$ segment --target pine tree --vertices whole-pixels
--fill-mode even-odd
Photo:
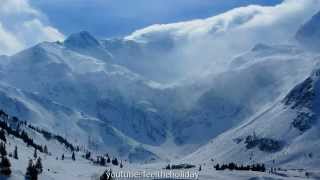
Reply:
[[[46,145],[45,145],[43,149],[45,149],[42,151],[46,154],[48,154],[48,149]]]
[[[6,147],[4,143],[2,141],[0,144],[0,154],[2,157],[7,155]]]
[[[11,164],[9,160],[5,155],[4,157],[2,157],[0,164],[0,172],[2,175],[9,176],[11,175],[11,168],[10,170]]]
[[[34,153],[33,156],[36,160],[37,156],[38,158],[37,153],[37,149],[34,149]]]
[[[0,132],[0,140],[5,141],[3,142],[7,142],[4,129],[1,129]]]
[[[43,168],[41,158],[39,157],[36,162],[35,167],[37,170],[38,174],[39,174],[43,172]]]
[[[202,166],[200,165],[198,170],[201,171],[202,170]]]
[[[107,157],[107,163],[110,163],[111,161],[108,155]]]
[[[72,160],[75,161],[76,160],[75,155],[74,151],[73,153],[72,151]]]
[[[86,159],[90,159],[91,155],[91,153],[92,152],[88,151],[85,156]]]
[[[13,158],[18,159],[20,159],[18,157],[18,153],[17,146],[15,146],[13,157]]]
[[[221,165],[217,164],[213,167],[217,170],[220,170],[220,166]]]
[[[37,170],[34,165],[32,160],[29,160],[29,162],[28,166],[26,170],[26,179],[31,180],[38,180],[38,174]]]
[[[116,166],[120,165],[119,164],[117,158],[116,158],[112,160],[112,164]]]
[[[105,166],[106,164],[106,159],[104,157],[100,157],[100,162],[98,163],[102,166]]]
[[[120,164],[120,168],[123,168],[123,165],[121,160]]]
[[[264,164],[262,164],[261,169],[262,172],[265,172],[266,170],[266,168]]]
[[[61,159],[62,160],[64,160],[64,154],[62,154]]]

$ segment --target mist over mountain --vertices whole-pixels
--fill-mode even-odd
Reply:
[[[303,45],[306,46],[306,47],[316,51],[319,50],[319,44],[318,44],[320,37],[320,33],[318,27],[319,22],[320,24],[320,12],[319,12],[313,16],[310,21],[309,21],[302,26],[299,30],[296,35],[296,39]]]

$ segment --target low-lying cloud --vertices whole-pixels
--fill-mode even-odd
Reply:
[[[0,54],[12,54],[17,52],[25,48],[33,45],[40,42],[45,41],[51,41],[62,40],[65,36],[55,28],[49,25],[47,21],[45,16],[40,12],[32,7],[27,0],[1,0],[0,7]]]
[[[266,31],[268,30],[288,32],[293,32],[305,21],[319,9],[320,1],[318,0],[286,0],[280,4],[273,6],[268,6],[252,5],[244,7],[239,7],[222,14],[205,19],[201,19],[177,23],[167,24],[157,24],[136,31],[127,37],[127,39],[133,39],[143,41],[147,41],[158,36],[169,37],[176,39],[187,38],[191,39],[208,35],[217,36],[223,33],[229,33],[236,30],[242,31],[244,30],[248,31],[247,35],[253,30],[260,28],[262,28]],[[287,34],[284,38],[288,38],[291,34]],[[261,33],[261,37],[263,37]]]

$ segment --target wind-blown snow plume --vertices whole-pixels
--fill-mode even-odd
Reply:
[[[317,11],[320,4],[319,0],[286,0],[279,4],[274,6],[265,6],[253,5],[234,9],[222,14],[205,19],[201,19],[185,22],[161,25],[161,24],[151,26],[137,31],[126,37],[128,39],[145,42],[173,42],[176,48],[172,54],[173,59],[182,59],[183,68],[178,68],[185,72],[196,74],[202,74],[198,72],[203,72],[203,67],[211,67],[210,70],[219,71],[227,63],[226,59],[231,59],[232,56],[247,50],[256,44],[262,42],[267,43],[282,43],[287,41],[292,38],[299,27]]]
[[[29,4],[28,0],[1,0],[0,7],[0,40],[1,38],[0,46],[0,54],[12,54],[22,49],[43,41],[52,41],[61,40],[65,37],[61,32],[48,24],[46,18],[42,13],[35,9]]]

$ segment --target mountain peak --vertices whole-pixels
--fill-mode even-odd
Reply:
[[[79,31],[81,32],[71,34],[64,42],[64,44],[68,47],[76,48],[80,48],[95,47],[100,46],[100,42],[92,35],[89,32],[85,31]]]

